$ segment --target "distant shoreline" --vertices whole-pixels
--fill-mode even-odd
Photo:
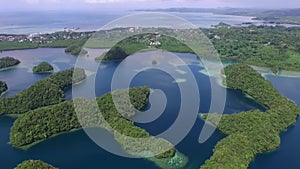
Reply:
[[[254,65],[250,65],[253,69],[259,72],[263,75],[272,75],[284,77],[299,78],[300,78],[300,71],[296,71],[280,70],[278,73],[274,74],[271,70],[271,68],[258,66]],[[4,52],[19,50],[25,50],[40,49],[38,48],[43,49],[41,48],[48,49],[46,48],[50,49],[57,48],[65,49],[65,47],[40,47],[36,48],[20,49],[19,49],[3,51]],[[107,48],[86,48],[84,49],[91,50],[110,50]],[[17,65],[6,68],[0,69],[0,71],[3,71],[11,69],[16,67],[20,65],[19,64]],[[106,61],[109,62],[118,62],[121,60],[116,60],[118,61]],[[188,53],[186,52],[173,52],[176,53]],[[228,63],[225,61],[221,63],[225,64],[224,63],[224,62]],[[147,50],[145,51],[140,51],[142,52],[146,52]],[[49,73],[53,73],[51,72],[46,72]],[[94,57],[96,58],[95,55]],[[225,87],[227,86],[222,86]],[[235,64],[234,62],[233,64]],[[40,74],[42,74],[41,72]]]

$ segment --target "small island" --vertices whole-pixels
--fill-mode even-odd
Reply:
[[[0,81],[0,96],[2,96],[8,89],[7,85],[4,81]]]
[[[0,58],[0,70],[8,69],[13,67],[19,64],[20,63],[21,63],[19,60],[12,57],[2,57],[4,58]]]
[[[152,63],[152,65],[157,65],[159,63],[155,60],[153,60]]]
[[[20,164],[16,167],[14,168],[17,169],[58,169],[46,163],[39,160],[28,160],[26,161],[25,161]]]
[[[47,62],[42,62],[36,66],[33,67],[33,72],[36,73],[49,73],[53,72],[54,69],[52,65]]]

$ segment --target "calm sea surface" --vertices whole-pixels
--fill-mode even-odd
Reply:
[[[92,12],[84,11],[47,11],[39,12],[0,12],[0,33],[24,34],[35,33],[49,33],[58,31],[62,31],[66,28],[80,28],[79,32],[80,31],[95,30],[99,30],[103,26],[114,20],[126,15],[131,14],[137,13],[139,12],[127,11],[90,11]],[[239,16],[221,15],[214,14],[210,13],[186,13],[170,12],[169,14],[175,15],[183,18],[200,27],[204,28],[208,28],[221,22],[223,22],[234,25],[238,24],[242,24],[244,22],[250,22],[252,17]]]
[[[153,163],[144,159],[133,159],[121,157],[113,155],[99,147],[89,139],[89,138],[82,130],[57,136],[38,144],[27,151],[16,149],[9,145],[9,131],[15,119],[3,116],[0,119],[0,148],[2,153],[0,155],[0,162],[1,168],[10,169],[14,168],[20,162],[27,159],[39,159],[52,164],[61,169],[78,169],[87,168],[91,169],[108,168],[141,169],[139,168],[155,169],[159,168]],[[56,72],[73,67],[76,61],[76,57],[64,53],[64,49],[55,49],[42,48],[26,50],[10,51],[0,53],[0,57],[11,56],[20,59],[22,63],[15,68],[4,71],[0,71],[0,79],[6,81],[9,87],[9,92],[3,97],[8,97],[18,93],[36,82],[48,76],[44,75],[33,74],[31,70],[33,66],[42,61],[46,61],[52,64],[55,68]],[[153,135],[159,134],[171,126],[178,114],[178,110],[180,107],[180,94],[178,86],[182,83],[191,83],[188,79],[184,79],[184,68],[180,65],[176,65],[166,58],[165,60],[159,62],[162,66],[171,67],[178,76],[182,77],[178,84],[174,83],[175,79],[165,72],[153,68],[149,68],[142,71],[132,80],[131,86],[142,86],[146,85],[154,89],[161,89],[166,94],[168,102],[164,113],[156,120],[150,123],[144,124],[137,124],[145,129]],[[290,128],[287,132],[282,134],[282,146],[275,152],[258,156],[251,165],[250,169],[263,169],[267,168],[280,169],[286,166],[289,168],[295,169],[299,167],[300,147],[300,123],[298,122],[295,127]],[[212,154],[212,150],[215,144],[225,136],[216,131],[208,141],[201,145],[197,141],[203,125],[203,121],[197,119],[192,129],[184,140],[175,147],[189,158],[189,162],[186,168],[191,169],[198,169]],[[108,63],[99,65],[91,58],[81,58],[92,68],[99,66],[97,74],[90,74],[88,79],[76,87],[76,90],[84,90],[88,86],[94,83],[96,96],[101,96],[106,93],[111,91],[111,85],[112,75],[120,63]],[[199,88],[201,102],[200,103],[199,112],[208,112],[211,99],[210,95],[211,83],[208,76],[203,73],[204,68],[194,54],[184,54],[174,53],[178,56],[187,64],[195,77]],[[261,106],[241,93],[233,90],[227,89],[217,85],[219,89],[227,90],[227,99],[224,113],[230,114],[253,109],[259,109],[264,110]],[[267,75],[267,77],[282,94],[300,104],[300,78],[292,78]],[[133,69],[134,65],[139,64],[150,59],[146,57],[141,57],[132,62],[123,64],[123,69],[127,71],[138,71]],[[66,91],[67,99],[72,99],[72,90],[70,89]],[[109,133],[105,133],[106,137],[112,137]],[[216,79],[211,82],[217,84]],[[189,111],[185,115],[190,116]],[[120,83],[124,79],[119,79]],[[91,80],[95,77],[95,81]]]

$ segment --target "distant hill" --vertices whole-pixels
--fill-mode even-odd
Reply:
[[[243,8],[168,8],[164,9],[160,9],[144,10],[137,10],[139,11],[168,12],[174,12],[199,13],[211,13],[229,15],[236,15],[255,16],[268,17],[272,16],[273,17],[292,16],[300,16],[300,8],[290,9],[276,9],[272,10],[268,9],[261,9]]]

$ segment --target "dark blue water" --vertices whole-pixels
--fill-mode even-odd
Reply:
[[[91,169],[102,168],[113,168],[136,169],[140,168],[155,169],[159,168],[153,163],[144,159],[133,159],[121,157],[113,155],[94,144],[82,130],[54,137],[36,145],[27,151],[19,150],[12,147],[8,144],[9,140],[9,130],[12,125],[14,120],[8,117],[1,116],[0,119],[0,147],[1,151],[0,158],[1,168],[9,169],[14,167],[23,160],[30,159],[39,159],[52,164],[62,169],[78,169],[87,168]],[[68,69],[74,65],[76,58],[70,55],[64,53],[64,49],[33,49],[29,50],[12,51],[0,53],[0,57],[9,55],[20,59],[22,62],[17,68],[0,72],[0,79],[6,81],[9,87],[9,91],[4,97],[11,96],[25,89],[35,82],[48,76],[32,74],[31,69],[34,65],[41,61],[47,61],[54,65],[56,71]],[[154,89],[159,89],[163,90],[167,97],[167,106],[163,114],[156,120],[150,123],[137,125],[142,127],[154,135],[159,134],[171,126],[178,114],[178,110],[180,105],[180,94],[178,90],[178,85],[171,76],[164,72],[154,69],[147,69],[138,74],[131,83],[131,86],[142,86],[146,85]],[[198,169],[212,154],[213,146],[225,136],[216,131],[208,141],[203,144],[198,144],[198,138],[204,123],[198,118],[192,129],[184,140],[175,147],[189,158],[189,162],[186,168],[193,169]],[[208,112],[210,104],[210,84],[209,77],[199,72],[204,69],[194,55],[190,54],[177,54],[186,62],[196,78],[200,94],[200,103],[199,112]],[[110,84],[114,71],[120,63],[107,63],[100,65],[97,75],[90,75],[88,80],[75,87],[79,90],[82,89],[94,82],[96,87],[95,93],[98,97],[112,90]],[[264,110],[261,106],[241,93],[233,90],[228,89],[225,113],[236,113],[253,109],[259,109]],[[268,155],[263,155],[258,157],[252,167],[254,169],[267,168],[263,166],[269,165]],[[293,147],[288,139],[292,139],[293,144],[297,145],[295,138],[300,130],[296,127],[287,131],[287,135],[295,130],[294,137],[283,136],[283,144],[286,141],[288,147]],[[270,81],[274,83],[277,88],[281,88],[275,84],[281,83],[286,78],[280,79],[276,77],[270,77]],[[129,68],[133,64],[138,64],[147,59],[142,57],[133,63],[128,63],[124,68]],[[287,156],[290,162],[297,162],[296,157],[290,159],[285,152],[280,152],[281,148],[279,151],[279,157]],[[92,58],[88,58],[89,67],[97,66]],[[68,99],[73,96],[70,88],[66,93]],[[299,78],[285,83],[299,83]],[[174,66],[174,71],[182,69],[181,66]],[[287,161],[279,160],[275,161],[279,163],[284,163]],[[97,76],[95,82],[91,80],[93,76]],[[112,137],[109,133],[105,133],[105,137]],[[283,168],[275,165],[270,168]],[[298,96],[290,99],[299,99],[299,93]],[[160,63],[170,66],[170,63]],[[189,111],[185,115],[190,116]],[[294,153],[298,149],[294,147]],[[182,83],[189,83],[188,80]],[[293,92],[295,96],[298,92]],[[217,83],[215,80],[211,83]],[[290,87],[288,91],[293,90]],[[284,150],[290,151],[288,148]]]
[[[281,143],[280,148],[273,152],[260,155],[257,156],[254,161],[250,167],[250,169],[278,168],[299,169],[300,163],[300,123],[299,118],[295,126],[291,127],[285,132],[281,134]],[[286,77],[282,77],[271,75],[267,75],[266,78],[279,90],[281,94],[290,99],[300,106],[300,78]]]

